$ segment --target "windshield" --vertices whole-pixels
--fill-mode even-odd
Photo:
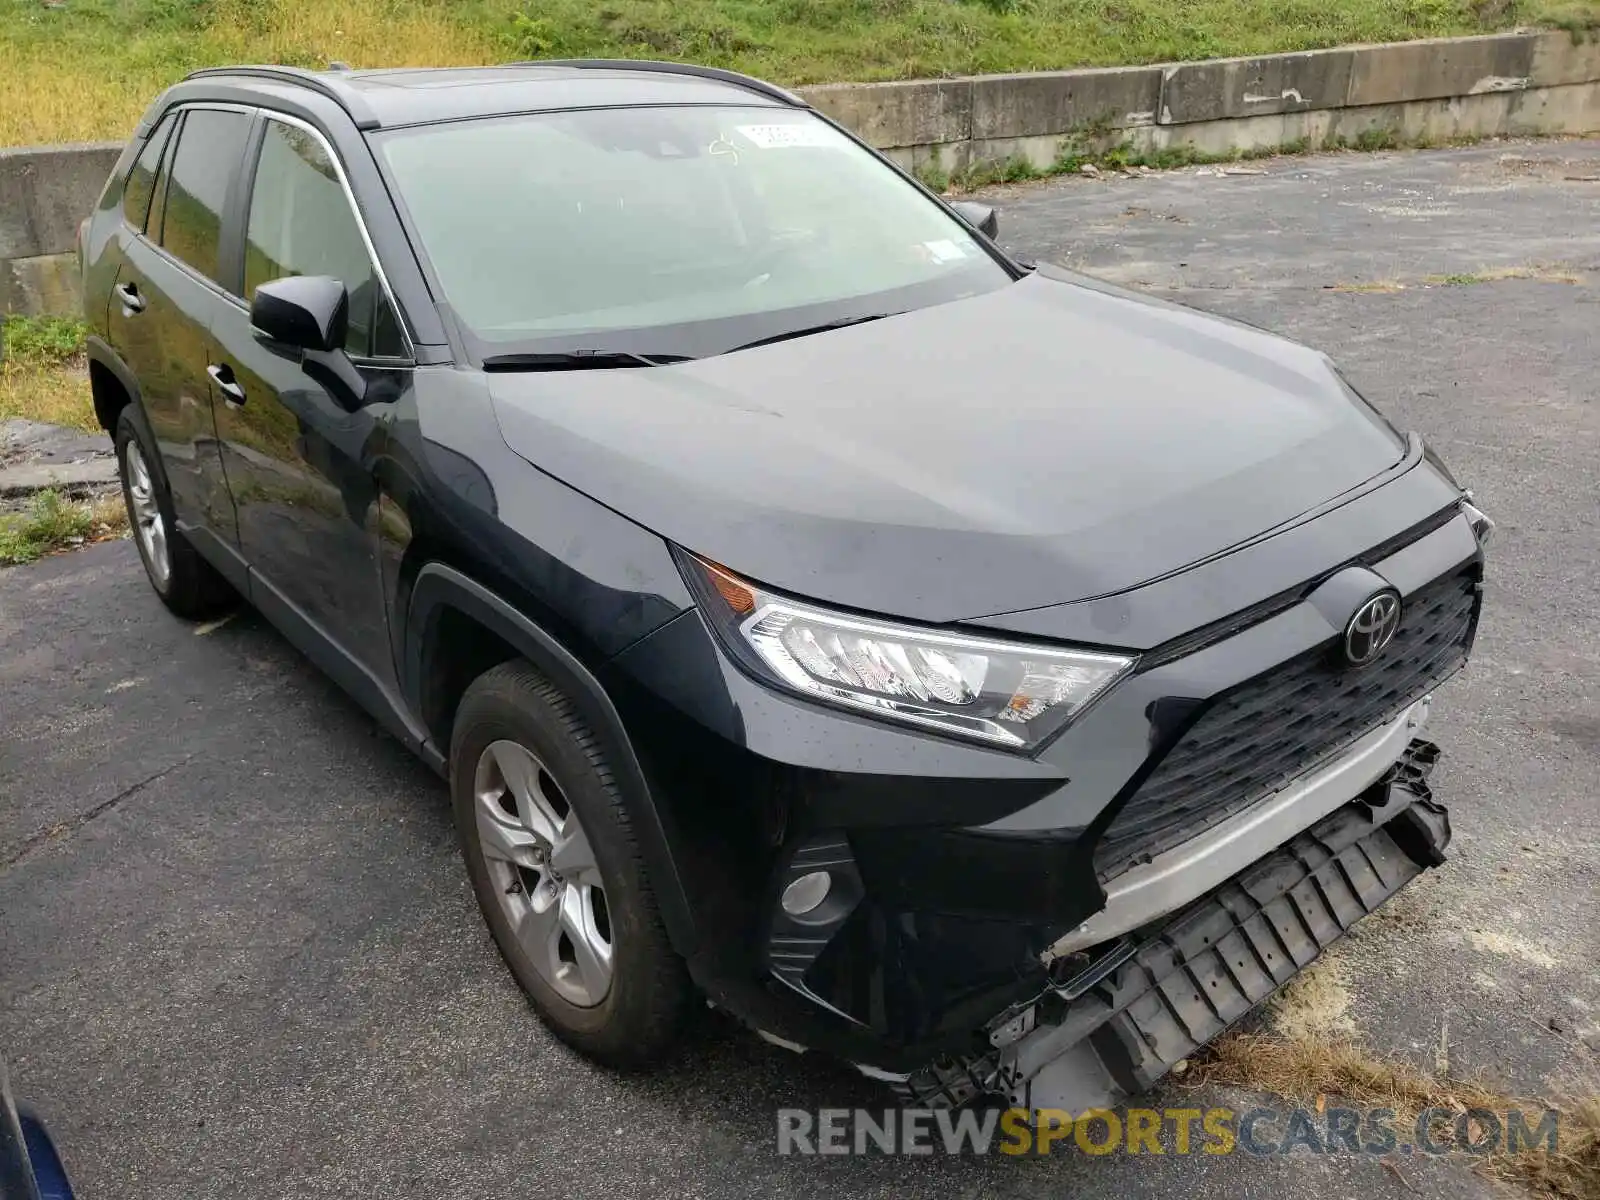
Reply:
[[[374,138],[444,297],[480,357],[523,351],[599,350],[654,355],[706,355],[804,328],[942,303],[1004,286],[1012,277],[953,217],[868,152],[810,112],[764,107],[660,107],[542,113],[397,130]]]

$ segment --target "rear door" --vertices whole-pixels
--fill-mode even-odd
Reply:
[[[251,118],[246,110],[192,104],[167,116],[130,174],[124,211],[122,258],[108,313],[109,341],[137,377],[145,413],[161,459],[180,528],[206,530],[231,546],[237,543],[236,521],[221,469],[212,404],[210,327],[218,310],[235,302],[221,282],[223,216],[237,187]]]
[[[217,316],[215,368],[224,384],[217,410],[226,473],[235,503],[241,552],[252,570],[254,597],[258,580],[295,610],[289,615],[306,621],[388,688],[397,677],[389,640],[376,534],[377,496],[375,465],[383,452],[394,407],[411,363],[394,305],[376,268],[339,161],[326,137],[309,125],[272,113],[263,113],[244,203],[242,267],[245,300],[263,283],[290,275],[326,275],[344,282],[349,298],[348,354],[367,389],[362,397],[302,365],[302,354],[255,333],[246,307],[229,307]]]

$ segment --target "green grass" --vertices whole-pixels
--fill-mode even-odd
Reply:
[[[85,326],[79,318],[60,316],[28,317],[13,315],[0,318],[0,419],[22,418],[94,431],[98,428],[83,358]]]
[[[40,0],[0,0],[0,146],[124,137],[159,89],[195,67],[229,62],[272,61],[317,67],[338,59],[359,66],[483,63],[530,57],[611,56],[681,59],[740,69],[791,85],[840,80],[877,80],[1179,60],[1485,32],[1541,22],[1582,32],[1600,26],[1600,0],[70,0],[49,8]]]
[[[10,365],[34,367],[60,364],[83,353],[86,327],[83,321],[75,317],[51,315],[39,316],[8,315],[0,319],[0,361]]]
[[[19,514],[0,514],[0,566],[32,562],[43,555],[91,542],[121,535],[126,528],[125,512],[120,495],[91,502],[79,502],[68,499],[53,490],[45,490],[33,496],[27,509]]]

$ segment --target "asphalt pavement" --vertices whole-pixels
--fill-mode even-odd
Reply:
[[[1052,1196],[1416,1197],[1500,1194],[1459,1164],[1411,1161],[1401,1173],[1359,1157],[1055,1157],[1044,1161],[778,1157],[774,1134],[777,1107],[882,1106],[873,1085],[814,1056],[796,1057],[708,1017],[679,1062],[650,1077],[615,1076],[583,1062],[543,1031],[503,969],[477,914],[457,856],[442,786],[252,613],[198,628],[168,617],[144,583],[132,545],[123,541],[0,572],[0,1044],[18,1091],[45,1112],[85,1197],[557,1196]],[[1478,650],[1467,672],[1440,691],[1431,733],[1446,755],[1432,780],[1455,821],[1454,856],[1346,942],[1289,1017],[1315,1028],[1364,1036],[1377,1052],[1531,1093],[1600,1091],[1600,414],[1600,142],[1542,142],[1434,152],[1318,156],[1262,162],[1260,175],[1195,170],[993,189],[1012,248],[1263,326],[1325,349],[1397,424],[1422,431],[1499,523]],[[1195,1103],[1195,1095],[1172,1084],[1154,1102]]]

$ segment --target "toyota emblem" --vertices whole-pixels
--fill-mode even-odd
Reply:
[[[1391,641],[1399,625],[1401,614],[1400,596],[1395,591],[1383,591],[1371,597],[1360,606],[1345,627],[1343,645],[1344,657],[1350,665],[1359,667],[1372,662]]]

